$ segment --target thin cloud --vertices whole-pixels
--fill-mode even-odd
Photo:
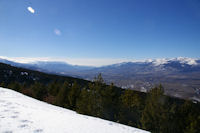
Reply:
[[[54,33],[59,36],[61,35],[61,31],[58,29],[54,29]]]
[[[35,10],[31,7],[27,7],[27,9],[30,13],[34,14],[35,12]]]

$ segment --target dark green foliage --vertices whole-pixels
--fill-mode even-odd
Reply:
[[[76,81],[75,84],[74,82],[72,86],[69,90],[69,93],[67,97],[69,102],[69,108],[75,110],[76,110],[76,104],[77,100],[79,97],[81,92],[81,88]]]
[[[120,103],[121,105],[119,117],[119,121],[128,125],[133,126],[139,126],[141,125],[139,119],[140,121],[142,111],[144,107],[144,104],[142,98],[137,92],[130,90],[125,90],[123,94],[121,95],[120,100],[121,98],[121,103]],[[127,121],[128,120],[130,121]]]
[[[36,99],[43,100],[46,95],[47,97],[47,92],[48,94],[46,87],[42,84],[37,82],[35,83],[31,86],[31,90],[32,89],[34,94],[33,94]]]
[[[69,103],[67,98],[69,90],[69,83],[68,82],[64,82],[64,83],[60,89],[56,97],[56,103],[55,104],[62,107],[69,107]]]
[[[0,85],[0,87],[6,87],[5,83],[3,82],[1,82]]]
[[[20,92],[21,90],[21,85],[17,82],[13,82],[9,84],[8,87],[9,88],[11,88],[16,91]]]
[[[141,123],[143,128],[150,131],[154,131],[155,133],[162,132],[162,127],[164,126],[166,119],[165,120],[165,115],[166,111],[164,106],[166,101],[166,99],[164,95],[164,92],[162,86],[154,88],[150,91],[148,96],[146,100],[146,105],[142,114]]]
[[[88,90],[84,88],[85,89],[82,89],[79,97],[76,103],[76,111],[79,113],[89,115],[90,113],[87,105],[88,105],[90,101],[89,96],[90,93],[89,90]]]
[[[81,92],[80,96],[77,102],[77,111],[80,113],[86,114],[94,116],[99,117],[110,120],[116,121],[117,116],[119,109],[119,98],[121,93],[121,89],[118,88],[113,85],[113,84],[110,86],[105,85],[105,83],[103,83],[103,80],[100,74],[96,79],[95,77],[94,83],[89,84],[89,87],[86,89],[82,89]]]
[[[200,133],[200,103],[195,103],[188,101],[170,97],[164,95],[164,90],[161,85],[152,89],[147,93],[144,93],[131,90],[124,90],[113,85],[114,84],[108,85],[105,84],[101,74],[98,75],[94,80],[94,82],[91,82],[75,78],[53,75],[43,73],[35,71],[31,71],[26,69],[18,68],[3,64],[0,63],[0,86],[9,88],[18,91],[35,98],[53,104],[63,107],[75,110],[79,113],[99,117],[105,119],[148,130],[154,133]],[[24,74],[25,71],[28,74]]]
[[[194,104],[190,101],[185,101],[183,105],[182,105],[180,109],[181,117],[182,121],[184,121],[184,123],[181,123],[180,127],[181,125],[183,128],[182,132],[187,133],[187,132],[192,133],[199,133],[200,129],[199,124],[200,126],[200,114],[196,112],[199,112],[200,110],[194,106],[196,105]]]
[[[78,106],[82,106],[80,107],[78,107],[77,111],[81,113],[87,112],[87,114],[98,117],[102,117],[103,111],[103,103],[102,92],[104,88],[106,86],[103,82],[101,75],[100,73],[96,79],[95,77],[94,83],[90,83],[88,89],[83,89],[81,92],[81,94],[78,102],[77,103]]]
[[[56,96],[58,93],[60,89],[60,84],[62,83],[56,83],[58,82],[54,81],[50,83],[49,83],[47,87],[48,89],[49,94],[53,96]]]
[[[83,96],[82,98],[86,98],[88,102],[86,104],[85,102],[85,107],[86,107],[88,111],[88,115],[89,114],[96,117],[101,117],[102,115],[102,104],[101,89],[102,89],[100,84],[96,82],[97,83],[92,83],[89,85],[89,89],[85,90],[88,92],[87,97]],[[82,100],[86,101],[85,99]]]
[[[112,120],[117,120],[117,117],[119,109],[119,102],[120,98],[119,100],[121,93],[121,89],[117,88],[112,84],[109,86],[105,86],[102,90],[101,94],[102,100],[102,117],[105,119],[110,120],[114,121]]]

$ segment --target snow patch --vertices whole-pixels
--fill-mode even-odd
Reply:
[[[162,64],[167,64],[169,60],[167,59],[157,59],[153,61],[153,63],[155,66],[164,65]]]
[[[189,58],[179,57],[178,56],[177,60],[184,64],[193,65],[197,65],[198,63],[197,64],[196,59]]]
[[[21,72],[21,75],[25,75],[28,76],[28,73],[26,72]]]
[[[152,63],[156,66],[163,65],[173,61],[177,61],[183,64],[184,66],[184,64],[193,65],[198,65],[197,60],[198,59],[188,58],[183,57],[179,57],[177,58],[173,58],[167,59],[169,58],[157,59],[151,59],[145,60],[145,62]]]

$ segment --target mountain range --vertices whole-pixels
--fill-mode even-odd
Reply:
[[[162,59],[152,59],[141,61],[126,62],[110,65],[99,67],[81,66],[68,64],[64,62],[42,61],[35,62],[29,63],[19,63],[3,59],[0,59],[0,62],[12,65],[13,66],[21,67],[29,69],[48,73],[52,73],[60,75],[64,75],[71,76],[88,80],[93,80],[95,76],[101,73],[104,79],[107,84],[113,83],[117,86],[127,89],[129,88],[132,89],[144,92],[147,92],[148,90],[156,85],[162,84],[164,86],[166,94],[172,96],[187,99],[191,99],[195,100],[200,101],[200,59],[196,59],[179,57],[180,58]]]

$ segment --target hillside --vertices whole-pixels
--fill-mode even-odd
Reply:
[[[147,133],[149,132],[120,124],[108,121],[93,117],[77,114],[76,112],[55,106],[34,99],[26,96],[14,91],[4,88],[0,88],[0,132],[3,133],[32,133],[30,132],[37,133]]]
[[[17,82],[22,83],[29,84],[29,85],[34,83],[35,82],[39,82],[45,84],[47,84],[54,81],[59,82],[64,82],[66,80],[70,83],[76,82],[81,85],[84,86],[88,84],[90,82],[85,80],[71,77],[67,76],[62,76],[53,74],[49,74],[41,72],[28,69],[17,67],[12,66],[7,64],[1,63],[0,64],[0,79],[1,83],[8,84],[12,82]]]

